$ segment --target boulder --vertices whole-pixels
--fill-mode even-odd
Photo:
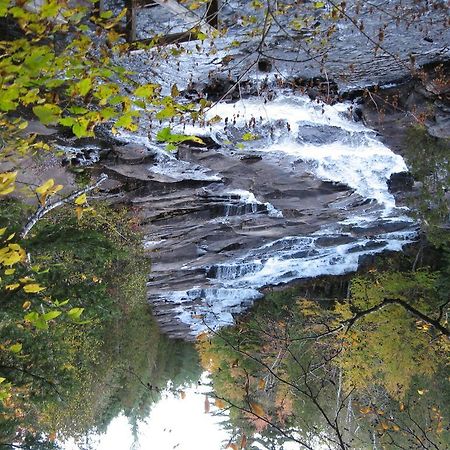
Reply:
[[[390,178],[387,182],[389,190],[389,192],[393,193],[400,192],[408,192],[412,191],[414,184],[414,178],[410,172],[401,172],[392,174]]]

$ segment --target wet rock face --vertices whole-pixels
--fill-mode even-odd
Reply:
[[[391,148],[403,155],[407,154],[407,133],[411,127],[424,126],[429,134],[437,139],[450,140],[450,62],[428,64],[419,69],[415,77],[406,79],[395,85],[376,89],[370,93],[362,94],[360,107],[362,118],[366,124],[380,133],[380,138]]]
[[[199,332],[229,324],[263,295],[260,289],[322,274],[340,274],[357,269],[360,258],[386,250],[397,250],[412,239],[416,225],[393,207],[393,199],[386,188],[390,173],[404,167],[402,160],[373,139],[373,132],[349,120],[344,106],[325,107],[310,103],[308,98],[281,97],[270,102],[257,99],[219,106],[221,116],[229,119],[211,128],[186,130],[187,134],[207,135],[216,144],[216,148],[180,146],[177,153],[167,153],[163,148],[142,138],[133,143],[114,147],[104,164],[104,169],[127,186],[126,200],[139,209],[145,236],[145,247],[153,263],[148,282],[148,297],[162,330],[174,338],[193,339]],[[251,140],[243,139],[251,129]],[[219,111],[211,110],[214,117]]]
[[[305,122],[306,123],[300,123],[300,127],[298,133],[298,140],[303,143],[309,143],[315,145],[322,145],[327,144],[341,140],[342,141],[349,139],[349,133],[341,128],[334,126],[330,126],[326,125],[318,126]]]

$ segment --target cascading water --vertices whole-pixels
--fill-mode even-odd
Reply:
[[[177,180],[190,173],[189,165],[195,166],[197,173],[209,174],[208,186],[194,192],[190,202],[183,201],[183,213],[174,214],[173,221],[153,221],[148,233],[152,241],[165,243],[152,245],[153,272],[148,284],[150,301],[154,304],[155,313],[168,333],[176,336],[187,332],[194,336],[203,331],[232,323],[233,315],[242,312],[261,296],[259,290],[263,287],[326,274],[337,275],[356,270],[361,257],[389,250],[397,251],[414,240],[416,229],[414,222],[405,215],[405,209],[395,207],[395,200],[388,190],[387,181],[392,174],[407,170],[404,161],[376,139],[374,132],[353,121],[348,114],[348,104],[319,105],[302,96],[281,95],[271,102],[258,98],[239,101],[233,104],[219,103],[208,113],[210,117],[221,116],[223,121],[210,127],[190,126],[181,127],[176,131],[211,137],[221,146],[218,150],[204,150],[183,160],[170,156],[171,176]],[[162,173],[157,162],[148,171]],[[214,209],[223,213],[207,214],[208,209]],[[168,158],[160,158],[166,166]]]

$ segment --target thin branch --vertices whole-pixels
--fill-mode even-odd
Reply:
[[[52,203],[39,206],[37,210],[29,219],[27,223],[23,228],[20,234],[20,238],[24,239],[39,220],[52,210],[58,207],[70,202],[74,200],[81,195],[89,192],[97,188],[103,182],[108,179],[108,175],[102,174],[95,184],[93,184],[71,194],[70,195]]]

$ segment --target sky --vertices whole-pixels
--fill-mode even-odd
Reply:
[[[163,398],[155,404],[148,418],[139,425],[139,441],[137,446],[133,447],[133,438],[127,418],[121,415],[115,418],[110,424],[105,434],[93,437],[92,442],[98,441],[95,450],[126,450],[130,449],[137,450],[218,450],[225,448],[230,438],[229,432],[223,430],[220,424],[226,418],[213,414],[217,411],[211,400],[211,413],[205,413],[205,392],[210,388],[204,384],[207,380],[204,374],[201,379],[202,385],[194,384],[184,389],[185,395],[184,400],[179,395],[168,391],[163,394]],[[79,447],[72,442],[68,442],[64,446],[65,450],[78,450]]]

